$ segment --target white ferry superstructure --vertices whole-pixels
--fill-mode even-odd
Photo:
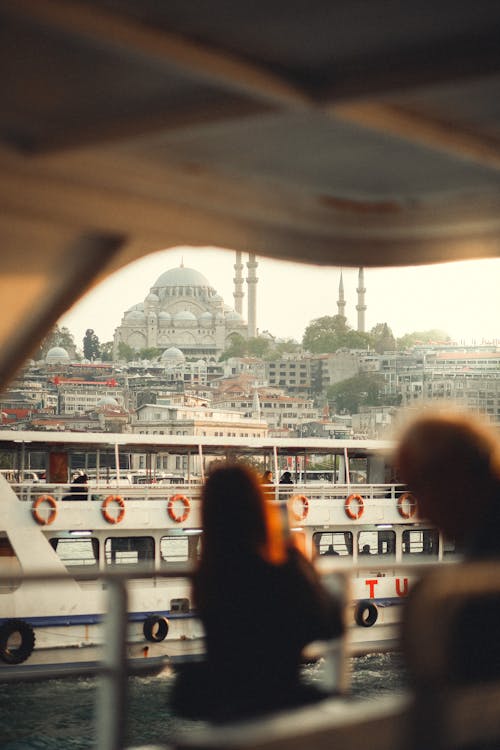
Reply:
[[[134,574],[129,584],[127,655],[129,663],[153,668],[203,654],[203,632],[191,597],[189,578],[175,572],[195,566],[201,542],[200,496],[203,480],[211,461],[225,459],[258,460],[261,468],[270,468],[276,478],[287,468],[295,481],[292,485],[272,484],[265,488],[270,501],[288,505],[291,533],[306,554],[328,569],[349,570],[351,577],[350,602],[347,613],[347,651],[353,654],[396,647],[402,606],[413,580],[406,563],[437,562],[453,552],[434,528],[416,517],[414,500],[402,485],[390,481],[389,443],[360,440],[240,438],[95,433],[27,432],[0,430],[0,665],[0,671],[81,665],[81,670],[90,669],[100,660],[103,646],[102,620],[106,607],[101,574],[115,570]],[[63,573],[63,579],[44,586],[13,579],[17,574]],[[165,476],[161,468],[167,455],[181,456],[185,476]],[[70,484],[75,471],[86,471],[88,486]],[[315,473],[306,470],[313,460],[332,467]]]

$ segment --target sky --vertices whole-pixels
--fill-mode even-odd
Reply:
[[[500,341],[500,258],[415,267],[365,269],[366,331],[378,323],[388,322],[396,338],[411,332],[437,328],[446,332],[457,342],[481,344],[486,341]],[[235,252],[213,248],[180,247],[154,253],[117,272],[89,293],[60,319],[59,324],[68,328],[74,336],[77,347],[81,348],[86,329],[93,328],[101,343],[110,341],[125,311],[134,304],[142,302],[159,276],[165,271],[183,264],[200,271],[223,298],[225,303],[234,308],[233,285]],[[258,257],[257,326],[260,333],[266,330],[280,338],[301,340],[306,327],[314,318],[337,314],[337,305],[340,268],[311,266]],[[357,328],[356,293],[358,269],[342,268],[347,322],[353,328]],[[243,312],[246,319],[246,295]],[[243,253],[243,263],[249,258]]]

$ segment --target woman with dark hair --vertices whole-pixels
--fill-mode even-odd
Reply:
[[[202,520],[203,534],[201,558],[193,582],[194,599],[206,633],[206,659],[202,667],[189,669],[178,676],[173,705],[180,713],[194,717],[221,720],[251,715],[315,700],[325,695],[301,683],[299,674],[303,647],[314,640],[338,637],[344,632],[340,604],[324,590],[315,569],[284,536],[279,505],[266,501],[258,474],[243,465],[234,464],[217,468],[207,480],[202,495]]]

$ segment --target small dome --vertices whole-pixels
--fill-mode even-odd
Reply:
[[[168,312],[164,311],[161,311],[158,315],[158,317],[159,325],[165,327],[169,325],[171,321],[171,316]]]
[[[199,320],[200,325],[204,326],[205,327],[209,327],[212,325],[213,321],[213,315],[209,311],[205,311],[200,315]]]
[[[159,302],[159,298],[155,293],[151,292],[146,296],[145,303],[154,304],[158,304]]]
[[[138,303],[128,308],[125,314],[135,311],[144,311],[144,304],[142,303]]]
[[[51,348],[47,353],[45,359],[46,363],[62,363],[69,362],[70,358],[68,352],[62,347],[57,346]]]
[[[98,408],[109,407],[117,408],[120,406],[119,405],[117,401],[114,397],[110,396],[105,396],[98,400],[98,401],[96,405]]]
[[[183,310],[174,315],[174,320],[179,321],[196,321],[196,318],[193,313],[187,310]]]
[[[136,309],[134,310],[128,311],[125,315],[125,320],[128,321],[144,321],[146,316],[145,317],[145,313],[140,310]]]
[[[165,350],[162,354],[160,358],[162,362],[171,363],[179,362],[184,362],[185,358],[182,351],[176,347],[172,346]]]
[[[241,322],[242,320],[242,316],[236,311],[230,311],[226,316],[226,320],[229,321]]]

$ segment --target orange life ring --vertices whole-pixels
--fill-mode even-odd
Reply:
[[[289,507],[292,517],[297,521],[303,521],[307,517],[309,508],[309,501],[307,497],[303,495],[293,495],[289,501]],[[300,501],[301,507],[297,510],[295,509],[298,501]]]
[[[397,505],[397,509],[399,513],[404,519],[408,519],[414,516],[416,512],[416,500],[414,496],[411,492],[405,492],[398,498]]]
[[[169,516],[171,520],[177,523],[181,523],[187,520],[190,512],[190,500],[184,495],[178,494],[171,497],[168,502],[167,507],[167,511]],[[184,510],[179,516],[176,511],[175,506],[178,502],[182,502]]]
[[[346,514],[351,520],[356,520],[360,518],[363,514],[364,510],[364,501],[360,494],[352,494],[346,499],[344,507]],[[351,504],[354,500],[357,504],[358,508],[357,513],[351,509]]]
[[[33,517],[38,524],[43,525],[49,525],[53,523],[57,515],[57,503],[53,496],[47,495],[40,495],[34,502],[32,508]],[[50,507],[50,512],[47,518],[39,514],[39,508],[43,503],[47,503]]]
[[[116,524],[120,523],[123,519],[125,515],[125,503],[122,497],[118,495],[108,495],[103,502],[101,508],[102,514],[104,518],[108,523],[112,524]],[[116,503],[118,505],[119,509],[118,515],[114,516],[109,513],[108,508],[112,503]]]

